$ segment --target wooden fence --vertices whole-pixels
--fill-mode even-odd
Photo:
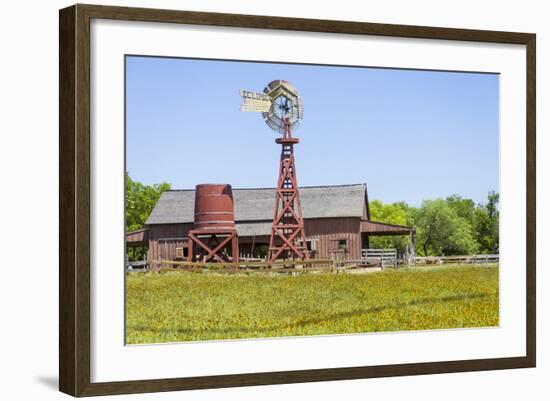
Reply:
[[[485,255],[481,254],[479,255],[464,255],[442,256],[416,257],[416,265],[428,265],[435,264],[433,265],[450,264],[490,264],[499,263],[499,254],[491,254]]]
[[[379,263],[382,268],[389,266],[394,266],[398,264],[397,249],[362,249],[362,260],[369,262],[375,261]]]
[[[191,272],[196,272],[205,271],[223,273],[293,273],[320,272],[325,271],[337,273],[344,270],[353,269],[359,266],[355,263],[344,263],[342,261],[327,259],[311,259],[306,261],[296,260],[278,261],[269,265],[267,262],[239,262],[236,267],[234,263],[209,263],[163,260],[158,260],[151,263],[152,270],[157,271],[173,271],[177,270]]]
[[[131,271],[134,270],[147,270],[148,268],[148,262],[145,260],[141,261],[128,261],[126,262],[126,266],[127,270]]]
[[[271,264],[263,260],[251,260],[241,261],[236,265],[232,263],[207,263],[165,260],[127,262],[127,271],[134,271],[176,269],[192,271],[206,270],[219,271],[266,272],[283,271],[287,272],[298,271],[323,271],[327,270],[334,271],[353,269],[378,267],[382,268],[405,265],[398,259],[396,249],[367,249],[363,254],[361,259],[355,260],[322,259],[294,260],[279,260]],[[490,255],[471,255],[415,257],[415,265],[471,264],[494,264],[499,262],[499,254]]]

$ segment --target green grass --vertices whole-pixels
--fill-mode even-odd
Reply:
[[[126,327],[127,343],[133,344],[245,338],[313,335],[495,326],[499,323],[498,302],[498,267],[440,267],[428,269],[406,269],[364,274],[305,274],[297,276],[264,274],[244,275],[173,272],[165,273],[133,273],[127,275],[126,310]]]

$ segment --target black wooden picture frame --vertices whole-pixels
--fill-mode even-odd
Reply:
[[[382,377],[534,367],[536,360],[536,274],[535,257],[536,245],[535,128],[536,34],[365,23],[355,22],[212,13],[87,5],[79,4],[60,10],[59,19],[60,70],[59,74],[60,174],[59,212],[60,220],[59,253],[60,258],[59,327],[59,387],[62,392],[75,396],[86,396],[213,388]],[[112,382],[91,383],[90,376],[91,353],[90,348],[90,143],[90,21],[95,18],[102,19],[189,24],[201,25],[382,36],[496,43],[526,45],[527,94],[526,143],[527,147],[526,236],[526,357],[500,358],[373,366],[223,375]]]

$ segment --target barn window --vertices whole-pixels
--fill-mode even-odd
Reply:
[[[307,251],[311,252],[317,250],[317,239],[307,239],[306,241],[306,245]]]
[[[344,251],[348,249],[348,239],[336,239],[330,241],[330,249],[334,251]]]
[[[183,259],[187,258],[188,254],[188,248],[186,247],[177,247],[176,250],[176,259]]]
[[[341,249],[347,249],[348,245],[348,240],[346,239],[339,239],[338,242],[338,248]]]

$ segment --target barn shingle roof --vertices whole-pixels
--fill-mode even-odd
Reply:
[[[366,217],[366,184],[352,184],[354,185],[322,186],[303,187],[299,188],[304,218],[349,217]],[[163,193],[153,210],[146,223],[147,225],[160,224],[191,223],[194,219],[194,212],[195,190],[171,190]],[[259,188],[257,189],[233,189],[235,216],[236,222],[265,221],[271,221],[273,217],[275,204],[275,188]]]

